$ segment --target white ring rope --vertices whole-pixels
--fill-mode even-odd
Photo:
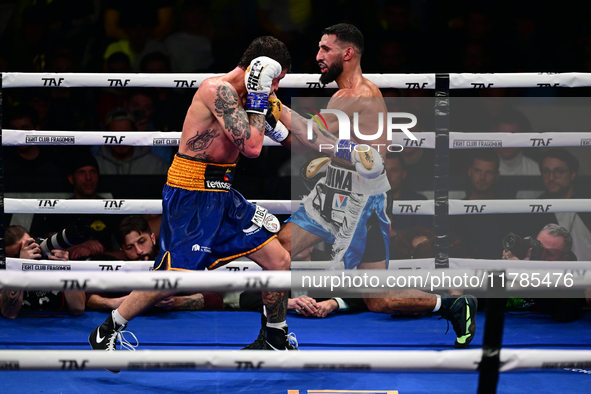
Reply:
[[[500,284],[489,286],[497,270],[477,269],[438,269],[436,270],[356,270],[314,271],[244,271],[240,272],[216,271],[202,272],[154,271],[150,272],[136,271],[124,271],[117,273],[98,271],[23,272],[7,270],[0,277],[0,289],[21,290],[39,290],[130,291],[134,290],[183,291],[214,291],[225,292],[248,291],[306,290],[315,289],[357,296],[372,293],[382,294],[386,290],[418,289],[430,291],[444,290],[450,288],[468,290],[498,290]],[[572,270],[567,277],[564,268],[551,270],[529,269],[509,269],[504,280],[510,282],[514,275],[518,277],[527,276],[527,282],[519,280],[503,287],[507,292],[541,290],[574,290],[591,288],[591,270]],[[532,285],[528,278],[538,278],[537,285]],[[548,274],[547,283],[539,283]],[[63,266],[77,262],[65,263]]]
[[[26,130],[2,129],[2,146],[51,145],[121,145],[144,146],[178,146],[181,138],[181,132],[164,132],[160,131],[142,132],[138,131],[126,132],[98,131],[48,131]],[[516,147],[562,147],[591,146],[591,132],[556,132],[534,133],[477,133],[449,132],[449,149],[458,149]],[[411,147],[435,149],[435,132],[413,132],[418,142]],[[392,144],[410,147],[411,141],[402,133],[392,133]],[[263,146],[280,146],[280,144],[265,137]]]
[[[349,350],[329,351],[281,352],[214,350],[142,350],[133,352],[125,351],[109,352],[90,350],[0,350],[0,369],[9,370],[99,370],[103,369],[120,370],[173,370],[186,371],[219,370],[259,371],[264,370],[363,370],[382,371],[405,370],[475,371],[479,366],[483,351],[479,349],[434,351],[427,350],[415,351],[390,350],[386,351],[353,351]],[[591,350],[584,350],[501,349],[500,354],[500,372],[525,369],[540,369],[589,368],[591,364]]]
[[[572,88],[577,87],[586,87],[591,86],[591,73],[542,73],[498,73],[492,74],[454,73],[450,73],[450,89],[467,89],[490,88],[537,88],[560,87]]]
[[[126,214],[162,214],[162,204],[160,199],[147,200],[125,199],[86,200],[78,199],[27,199],[5,198],[5,213],[76,213],[82,214],[95,213]],[[292,204],[297,204],[296,209],[299,205],[299,202],[293,202],[289,200],[251,200],[249,201],[267,209],[274,214],[292,214]]]
[[[178,146],[180,142],[181,132],[177,132],[173,131],[169,132],[155,131],[146,132],[138,131],[116,132],[110,131],[47,131],[2,129],[2,146],[50,145],[120,145],[143,146]],[[264,143],[265,146],[279,146],[281,145],[265,136]]]
[[[128,272],[124,271],[120,273],[87,271],[31,272],[5,271],[0,277],[0,288],[18,290],[36,289],[53,290],[79,290],[92,291],[119,290],[123,291],[142,290],[161,290],[180,291],[205,290],[225,292],[249,290],[253,291],[272,290],[283,290],[291,288],[291,272],[287,271],[230,272],[217,270],[208,272],[200,271],[196,272],[176,271]],[[63,266],[77,262],[64,262]]]
[[[90,200],[74,199],[27,199],[5,198],[5,213],[31,213],[35,214],[48,213],[76,213],[80,214],[99,213],[122,214],[162,214],[161,200],[117,199]],[[449,215],[479,215],[509,213],[549,213],[572,212],[591,212],[591,199],[553,199],[535,200],[527,199],[505,200],[465,200],[449,199]],[[395,215],[434,215],[434,200],[395,200],[391,211]],[[301,200],[250,200],[250,202],[268,209],[271,214],[290,214],[301,205]]]
[[[116,261],[110,260],[102,261],[98,260],[82,261],[74,260],[70,261],[36,260],[13,258],[8,257],[6,261],[6,269],[14,271],[151,271],[153,267],[153,261]],[[449,269],[477,269],[494,270],[517,269],[562,270],[567,273],[576,270],[586,270],[591,268],[591,261],[541,261],[519,260],[489,260],[481,259],[449,258]],[[390,260],[388,270],[436,270],[435,262],[433,258],[424,259]],[[217,270],[234,272],[251,271],[263,271],[259,265],[245,258],[241,258],[223,266]],[[291,261],[291,271],[328,270],[331,265],[331,261]]]
[[[151,87],[174,88],[197,88],[202,81],[210,77],[223,75],[225,74],[159,74],[103,73],[2,73],[2,88],[34,87]],[[435,74],[363,74],[380,88],[419,89],[435,89]],[[322,87],[337,88],[336,82],[323,86],[319,83],[320,74],[288,74],[280,83],[280,88],[318,88]]]
[[[197,88],[204,79],[224,74],[177,74],[95,73],[2,73],[2,87],[7,88],[30,87],[156,87],[179,88]],[[450,73],[450,89],[507,88],[587,87],[591,85],[591,73],[541,73],[502,73],[488,74]],[[435,89],[435,74],[363,74],[380,88],[421,89]],[[317,88],[322,87],[319,81],[320,74],[288,74],[280,83],[280,88]],[[325,87],[332,88],[337,88],[334,82]]]
[[[591,133],[587,132],[555,132],[533,133],[501,133],[497,132],[479,133],[449,132],[449,149],[491,148],[509,147],[514,148],[519,147],[523,148],[542,147],[564,147],[591,146]]]

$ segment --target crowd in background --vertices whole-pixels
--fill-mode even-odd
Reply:
[[[480,6],[466,0],[427,2],[398,0],[334,1],[291,0],[210,1],[200,0],[69,0],[2,2],[0,24],[0,72],[183,73],[226,73],[235,67],[246,46],[257,36],[272,35],[286,43],[292,54],[292,73],[319,73],[315,58],[322,28],[341,22],[354,23],[364,34],[366,48],[362,64],[364,73],[489,72],[591,72],[591,30],[587,22],[591,7],[580,5],[578,12],[557,12],[550,1],[498,2]],[[71,198],[158,198],[176,148],[165,147],[98,146],[80,148],[32,145],[3,148],[6,193],[71,193]],[[4,129],[84,131],[181,131],[185,114],[196,89],[52,88],[3,89],[3,124]],[[579,164],[568,150],[550,153],[500,149],[452,156],[451,170],[462,199],[520,198],[586,198],[584,191],[564,192],[578,186]],[[282,148],[266,147],[258,159],[241,159],[234,186],[248,198],[287,199],[294,197],[290,152]],[[451,253],[458,257],[501,258],[501,240],[507,231],[522,231],[521,236],[536,236],[545,223],[529,228],[511,227],[502,215],[483,218],[468,217],[452,221]],[[410,148],[387,161],[391,201],[432,198],[433,150]],[[429,217],[392,216],[392,258],[432,257],[433,234]],[[591,251],[582,245],[590,234],[591,221],[581,214],[580,219],[549,217],[548,222],[572,221],[569,230],[579,244],[579,260],[591,260]],[[501,96],[538,95],[586,95],[587,89],[557,90],[492,89],[486,92],[451,92],[458,95],[494,95]],[[502,120],[490,125],[490,131],[526,132],[532,129],[523,115],[507,107]],[[80,258],[118,251],[118,245],[108,238],[71,254]],[[522,195],[519,187],[506,180],[512,176],[528,176],[537,190],[535,195]],[[386,89],[383,95],[393,97],[429,97],[434,92]],[[290,98],[312,94],[309,89],[283,89],[277,94],[289,105]],[[45,217],[38,216],[31,225],[32,236],[48,235]],[[319,89],[314,94],[328,97],[333,91]],[[106,229],[117,225],[102,217]],[[158,221],[149,223],[157,237]],[[66,224],[63,220],[50,229],[56,231]],[[9,214],[5,225],[15,224]]]

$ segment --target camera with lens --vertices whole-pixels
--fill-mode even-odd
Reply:
[[[531,248],[532,250],[530,258],[532,260],[542,260],[544,248],[540,241],[533,237],[529,236],[522,238],[519,235],[512,233],[507,234],[502,241],[503,247],[505,250],[509,251],[519,259],[521,260],[525,258],[527,251]]]
[[[56,249],[60,250],[64,250],[68,248],[85,242],[91,238],[93,234],[92,230],[89,226],[82,224],[80,220],[78,220],[50,237],[45,239],[37,237],[34,241],[39,245],[41,252],[41,259],[47,259],[50,254],[51,256],[51,251]]]

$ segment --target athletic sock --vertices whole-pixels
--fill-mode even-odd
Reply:
[[[432,312],[436,312],[440,309],[442,302],[441,297],[440,295],[436,295],[437,301],[436,300],[436,305]]]
[[[272,328],[281,329],[287,326],[286,320],[278,323],[271,323],[267,322],[266,326]]]
[[[119,313],[117,309],[115,310],[113,310],[111,315],[113,320],[118,326],[125,325],[128,323],[128,320],[124,319]]]

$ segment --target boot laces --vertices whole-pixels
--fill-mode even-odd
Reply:
[[[127,349],[125,350],[135,351],[137,346],[139,346],[139,342],[137,338],[133,333],[129,331],[125,331],[121,330],[122,331],[114,331],[109,338],[108,341],[107,351],[112,351],[116,350],[116,344],[118,340],[122,348],[120,349]],[[124,334],[128,334],[132,336],[134,341],[135,341],[135,345],[130,342],[127,338],[125,338]]]

